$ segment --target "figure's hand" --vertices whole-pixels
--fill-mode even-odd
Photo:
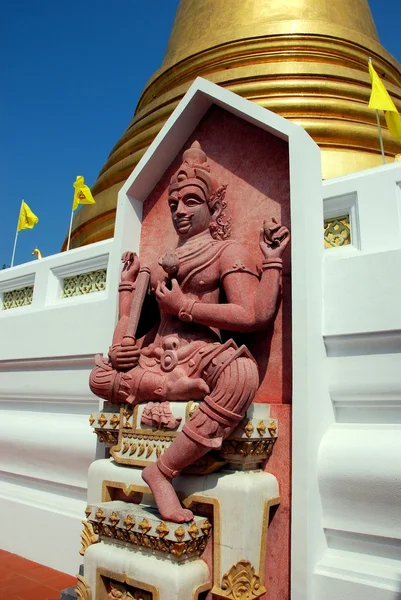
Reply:
[[[290,233],[287,227],[283,226],[273,217],[271,222],[264,222],[263,227],[260,231],[260,237],[259,242],[260,248],[265,259],[281,258],[290,240]]]
[[[173,289],[169,290],[164,282],[158,283],[155,294],[160,308],[162,311],[168,314],[177,315],[181,309],[184,303],[185,299],[185,294],[182,292],[176,279],[172,279],[172,288]]]
[[[109,352],[109,357],[114,368],[119,371],[127,371],[137,366],[139,359],[140,351],[133,338],[124,338],[119,346],[117,345],[111,348]]]
[[[130,252],[125,252],[122,256],[121,260],[124,264],[121,275],[121,282],[127,283],[128,282],[135,283],[138,274],[140,269],[139,259],[136,253]]]

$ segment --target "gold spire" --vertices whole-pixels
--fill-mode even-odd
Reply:
[[[112,151],[92,190],[96,200],[96,205],[82,207],[74,221],[72,248],[113,236],[114,218],[117,192],[195,78],[201,76],[298,123],[306,129],[322,149],[323,177],[327,178],[375,166],[381,163],[380,151],[374,111],[368,108],[370,85],[367,63],[371,56],[376,69],[386,82],[387,88],[399,109],[401,105],[401,66],[380,44],[367,0],[229,0],[181,0],[162,66],[149,81],[139,101],[134,118]],[[385,150],[390,161],[401,151],[401,145],[389,135],[383,120]]]

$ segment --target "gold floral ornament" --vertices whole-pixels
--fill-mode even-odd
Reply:
[[[110,423],[114,429],[119,425],[120,421],[120,419],[118,415],[114,414],[112,418],[110,419]]]
[[[163,521],[161,521],[161,522],[156,529],[156,531],[161,539],[163,539],[169,532],[169,530],[165,522]]]
[[[223,577],[221,585],[221,589],[223,592],[222,597],[234,600],[254,600],[259,597],[265,592],[265,588],[261,586],[259,576],[255,574],[255,570],[249,561],[245,560],[241,560],[235,565]]]
[[[267,428],[263,420],[261,419],[256,427],[258,432],[260,436],[263,436],[265,433]]]
[[[83,530],[81,534],[81,548],[79,554],[83,556],[87,548],[94,543],[98,543],[98,536],[95,534],[91,523],[87,521],[81,521],[84,526]]]
[[[131,516],[133,515],[128,514],[124,520],[124,524],[127,530],[130,531],[135,524],[135,519]]]
[[[107,423],[107,419],[103,413],[102,413],[98,419],[98,424],[102,427],[104,427]]]
[[[324,221],[324,244],[325,248],[333,248],[351,244],[351,228],[349,215],[329,218]]]
[[[185,535],[185,531],[182,526],[180,526],[175,530],[174,534],[177,540],[180,542],[182,541]]]
[[[146,535],[150,530],[153,527],[145,517],[138,525],[138,526],[141,530],[142,534]]]
[[[212,526],[208,519],[205,519],[201,526],[201,529],[204,535],[208,536],[210,531],[212,527]]]

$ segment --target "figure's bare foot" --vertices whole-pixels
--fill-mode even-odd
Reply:
[[[188,509],[183,508],[172,485],[171,480],[164,475],[158,468],[156,462],[145,468],[142,473],[142,478],[150,487],[155,499],[159,511],[163,519],[179,523],[190,522],[193,518],[193,513]]]
[[[166,399],[171,401],[176,400],[196,400],[203,399],[211,390],[204,380],[200,378],[192,379],[188,377],[182,377],[174,381],[168,381]]]

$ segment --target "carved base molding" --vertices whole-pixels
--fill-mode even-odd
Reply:
[[[180,561],[192,559],[201,555],[205,548],[212,529],[210,522],[206,518],[197,516],[189,523],[178,524],[168,521],[163,521],[156,509],[142,505],[128,504],[122,501],[112,501],[88,505],[86,512],[88,521],[84,521],[84,530],[81,536],[83,553],[88,546],[99,540],[112,540],[129,547],[136,546],[141,547],[143,551],[158,552],[169,555],[172,559]]]
[[[147,409],[147,402],[136,406],[124,405],[118,410],[116,405],[105,403],[103,411],[91,414],[89,421],[100,441],[111,449],[111,455],[117,463],[131,466],[144,467],[156,461],[167,449],[175,439],[185,423],[190,419],[199,406],[199,402],[168,402],[176,426],[175,430],[144,426],[143,419]],[[185,469],[185,473],[205,475],[217,471],[226,466],[234,470],[252,470],[261,468],[271,453],[278,434],[278,420],[270,418],[270,406],[265,404],[254,404],[249,407],[246,417],[223,444],[221,450],[208,453],[205,457]]]

